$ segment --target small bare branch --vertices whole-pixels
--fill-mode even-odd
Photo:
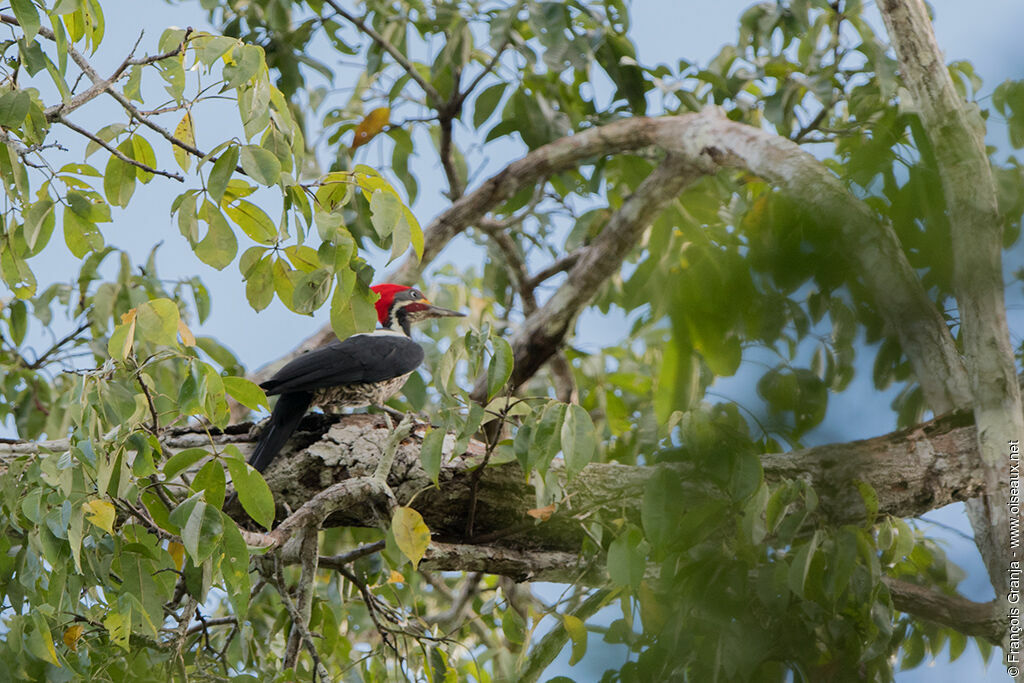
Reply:
[[[427,96],[428,102],[433,108],[438,109],[443,106],[444,101],[440,94],[419,72],[406,56],[395,46],[387,40],[378,32],[362,20],[342,7],[338,0],[326,0],[326,4],[334,10],[336,14],[342,17],[375,42],[390,55],[401,68],[417,83]]]
[[[64,118],[61,114],[56,119],[59,123],[94,142],[102,147],[112,155],[123,162],[153,174],[170,178],[183,183],[184,179],[180,174],[156,169],[125,155],[118,149],[89,131],[80,127]]]
[[[289,637],[283,662],[283,669],[289,669],[295,666],[298,657],[302,638],[300,628],[308,629],[311,613],[312,599],[315,592],[315,581],[317,569],[318,553],[318,527],[312,526],[304,530],[301,543],[300,554],[301,572],[296,592],[296,610],[302,622],[301,628],[299,624],[294,624]]]

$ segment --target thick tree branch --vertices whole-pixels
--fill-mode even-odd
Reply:
[[[529,315],[517,331],[511,343],[516,358],[510,386],[517,387],[529,379],[559,349],[567,334],[571,332],[578,315],[597,293],[606,280],[620,268],[623,260],[652,222],[668,203],[677,197],[687,185],[703,174],[687,160],[670,154],[668,158],[646,178],[611,217],[599,236],[585,250],[573,266],[565,281],[543,307]],[[486,391],[485,384],[480,382],[473,393],[477,398]]]
[[[883,577],[883,581],[889,590],[894,606],[899,610],[917,617],[950,627],[966,635],[983,637],[997,644],[1006,630],[1006,622],[1002,614],[1000,600],[984,603],[975,602],[958,595],[948,595],[929,588],[898,579]]]
[[[536,522],[525,513],[535,506],[534,492],[516,463],[486,467],[479,483],[475,537],[466,538],[464,515],[474,470],[485,454],[485,445],[473,441],[464,455],[445,452],[437,488],[419,464],[420,428],[399,446],[388,483],[399,505],[411,504],[420,511],[438,542],[477,547],[484,556],[488,550],[578,553],[584,536],[577,518],[609,508],[619,515],[638,516],[645,483],[656,468],[593,463],[565,485],[567,500],[546,522]],[[877,491],[880,513],[913,518],[938,507],[977,496],[985,485],[978,469],[975,431],[969,414],[955,413],[912,428],[872,439],[790,452],[765,454],[760,460],[769,483],[800,478],[809,482],[820,495],[819,520],[829,524],[863,523],[867,514],[856,484],[864,481]],[[265,540],[281,546],[289,562],[299,557],[297,544],[289,540],[308,524],[378,527],[389,518],[387,509],[392,503],[384,488],[369,482],[380,452],[390,434],[380,415],[355,415],[338,419],[320,415],[307,416],[284,453],[265,474],[281,512],[295,509]],[[206,433],[178,429],[163,437],[167,452],[210,444]],[[247,431],[213,436],[218,443],[235,443],[244,450],[254,442]],[[479,555],[464,570],[491,571]],[[684,463],[676,466],[688,481],[696,477]],[[226,511],[241,521],[247,518],[237,505]],[[582,572],[587,568],[562,561],[561,569]]]
[[[921,0],[884,0],[878,4],[899,60],[902,76],[931,141],[941,179],[951,227],[954,285],[959,308],[971,397],[957,405],[972,406],[978,428],[979,449],[988,483],[985,498],[968,506],[978,543],[997,594],[1007,589],[1007,570],[1010,561],[1008,497],[1008,441],[1024,438],[1024,417],[1006,316],[1002,264],[1002,225],[999,214],[996,185],[985,149],[984,125],[976,108],[969,106],[957,93],[934,35],[926,6]]]

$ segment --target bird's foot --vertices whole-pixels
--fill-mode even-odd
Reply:
[[[407,414],[384,404],[379,404],[375,406],[392,420],[396,420],[400,422],[406,418]],[[393,425],[389,423],[389,429]]]

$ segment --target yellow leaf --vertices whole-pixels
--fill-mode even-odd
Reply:
[[[127,324],[131,322],[134,322],[137,316],[138,308],[133,308],[121,315],[120,319],[122,324]]]
[[[640,615],[645,631],[656,633],[660,631],[664,626],[668,619],[664,605],[645,580],[641,583],[638,595],[640,607]]]
[[[136,320],[134,316],[132,316],[126,336],[121,355],[126,360],[132,349],[136,327]]]
[[[167,549],[177,570],[182,570],[184,562],[184,549],[183,545],[174,541],[169,541]]]
[[[82,507],[86,514],[86,520],[113,535],[113,523],[115,519],[115,510],[113,505],[109,502],[97,499],[84,503]]]
[[[541,508],[532,509],[527,511],[528,515],[536,519],[543,521],[547,521],[556,509],[556,505],[553,503]]]
[[[63,641],[65,645],[75,652],[77,652],[77,643],[81,638],[84,632],[84,627],[79,624],[75,624],[66,629],[63,635]]]
[[[563,615],[563,625],[572,642],[572,654],[569,662],[570,666],[575,665],[584,655],[587,648],[587,632],[584,624],[579,618],[572,615]]]
[[[397,571],[392,569],[388,578],[387,583],[391,584],[400,583],[405,583],[406,581],[405,577],[401,573]]]
[[[29,651],[34,655],[39,658],[49,662],[54,665],[60,667],[61,665],[58,659],[50,630],[44,618],[37,612],[33,617],[33,622],[35,630],[30,637],[27,643]]]
[[[103,623],[109,634],[112,643],[123,648],[126,652],[129,651],[129,647],[131,620],[131,610],[129,606],[125,613],[113,612],[108,614]]]
[[[387,107],[380,107],[369,112],[357,126],[355,132],[352,144],[350,150],[354,150],[367,143],[374,137],[380,133],[389,123],[390,109]]]
[[[179,317],[177,325],[178,332],[184,345],[188,347],[196,346],[196,340],[193,334],[183,320],[182,321]]]
[[[193,147],[195,142],[195,134],[190,112],[186,112],[174,131],[174,137],[181,142]],[[174,157],[183,171],[188,171],[191,163],[191,157],[187,151],[174,144],[173,151]]]
[[[423,557],[430,542],[430,530],[424,522],[421,515],[414,509],[407,507],[398,507],[392,519],[392,530],[399,549],[412,563],[415,570]]]

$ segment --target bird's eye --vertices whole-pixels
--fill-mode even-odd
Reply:
[[[413,299],[417,299],[421,297],[421,294],[416,290],[412,290],[410,293],[410,297]]]

